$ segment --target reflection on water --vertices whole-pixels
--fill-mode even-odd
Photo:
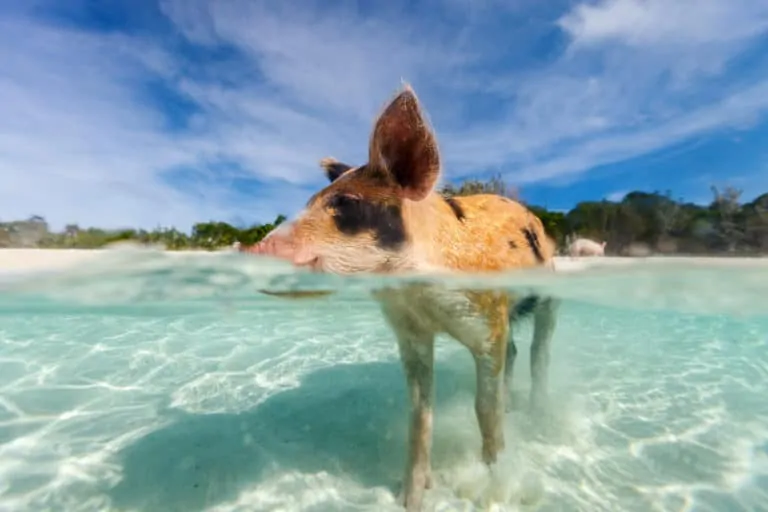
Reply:
[[[370,289],[395,282],[390,278],[343,278],[294,273],[280,264],[239,255],[171,255],[130,251],[112,254],[68,274],[6,277],[0,287],[0,510],[398,510],[395,500],[404,463],[407,409],[404,382],[393,337],[367,294]],[[468,510],[493,503],[501,510],[718,510],[768,510],[768,268],[767,266],[677,261],[628,263],[551,275],[538,273],[442,280],[443,287],[499,287],[546,292],[564,299],[552,347],[550,390],[553,404],[545,416],[533,416],[527,411],[529,324],[520,326],[514,409],[505,418],[507,447],[497,467],[489,472],[479,461],[480,439],[473,411],[474,370],[469,353],[452,339],[438,339],[434,457],[435,488],[428,494],[428,510]],[[254,294],[259,290],[336,289],[332,297],[292,301]]]

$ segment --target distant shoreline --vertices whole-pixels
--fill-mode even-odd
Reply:
[[[3,248],[0,252],[0,274],[22,272],[60,270],[96,259],[116,249],[91,249]],[[560,271],[577,271],[588,267],[621,265],[636,262],[668,261],[688,261],[695,264],[705,263],[710,264],[714,263],[729,266],[756,265],[768,265],[768,257],[740,257],[676,256],[622,257],[609,256],[572,258],[568,256],[559,256],[555,258],[556,268]],[[231,252],[231,248],[217,251],[194,250],[164,251],[169,255],[180,257],[203,254],[211,256]]]
[[[57,270],[89,261],[119,249],[104,248],[94,249],[59,248],[1,248],[0,253],[0,273]],[[218,254],[230,251],[226,249],[217,251],[193,250],[182,250],[163,251],[169,255],[202,254]]]

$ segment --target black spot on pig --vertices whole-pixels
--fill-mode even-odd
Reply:
[[[340,232],[349,236],[354,236],[367,231],[373,233],[379,247],[384,249],[395,250],[401,247],[406,242],[406,233],[400,203],[387,204],[342,194],[330,196],[326,206],[331,209],[335,225]]]
[[[526,240],[536,259],[539,263],[543,263],[545,261],[541,251],[540,243],[538,237],[534,231],[528,227],[523,229],[522,232],[526,239]]]
[[[459,203],[454,197],[448,196],[443,196],[443,198],[452,210],[454,214],[458,220],[463,222],[465,218],[465,213],[463,209]]]

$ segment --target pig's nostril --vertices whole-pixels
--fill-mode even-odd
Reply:
[[[320,270],[321,266],[319,257],[313,257],[315,258],[299,260],[300,259],[294,259],[293,264],[299,267],[306,268],[315,271]]]
[[[253,245],[247,246],[241,246],[240,251],[249,253],[254,254],[265,254],[267,248],[264,242],[260,242]]]

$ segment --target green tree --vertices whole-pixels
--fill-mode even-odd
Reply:
[[[742,191],[731,187],[726,187],[721,192],[717,187],[713,186],[711,187],[714,197],[713,201],[710,206],[710,210],[713,214],[716,242],[721,248],[725,248],[729,252],[735,252],[737,245],[743,240],[745,232],[745,227],[743,221],[742,208],[740,202]]]
[[[443,186],[440,193],[448,197],[457,196],[462,196],[478,194],[495,194],[517,200],[519,196],[519,192],[517,188],[509,186],[503,179],[501,174],[493,175],[488,181],[483,181],[476,179],[469,179],[464,181],[457,187],[450,183]]]
[[[625,254],[630,247],[641,243],[654,251],[699,254],[731,253],[736,254],[756,254],[768,252],[768,192],[749,203],[741,204],[741,191],[730,187],[722,189],[712,187],[713,201],[706,206],[675,200],[671,193],[631,191],[620,201],[582,201],[567,212],[552,211],[540,206],[527,205],[540,218],[548,234],[564,249],[569,239],[578,236],[607,241],[610,253]],[[160,244],[170,250],[202,249],[211,250],[232,246],[235,241],[247,246],[257,243],[287,219],[281,214],[269,223],[237,226],[215,220],[195,224],[189,234],[175,228],[159,226],[153,230],[135,229],[106,230],[69,224],[60,232],[52,232],[43,216],[33,215],[26,219],[0,222],[0,247],[31,247],[96,248],[123,241],[131,241],[143,244]],[[499,194],[519,201],[517,189],[506,184],[499,174],[487,180],[470,179],[456,185],[448,183],[439,191],[448,197],[484,193]]]

